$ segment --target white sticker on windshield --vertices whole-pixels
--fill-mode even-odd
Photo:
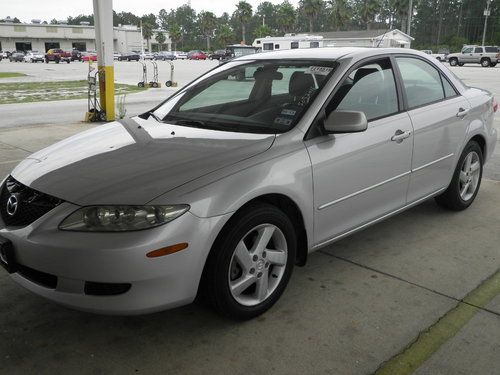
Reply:
[[[316,66],[311,66],[304,72],[307,74],[312,74],[323,75],[325,76],[329,74],[329,73],[334,69],[330,67]]]

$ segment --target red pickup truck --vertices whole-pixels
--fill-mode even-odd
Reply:
[[[72,56],[71,52],[66,52],[61,49],[49,49],[45,55],[45,62],[48,63],[51,61],[53,61],[56,63],[63,61],[67,62],[68,64],[71,62]]]

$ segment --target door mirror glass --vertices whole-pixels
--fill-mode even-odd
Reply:
[[[364,113],[360,111],[337,110],[330,113],[324,122],[324,128],[326,132],[330,134],[343,133],[347,133],[362,132],[366,130],[368,125],[367,119]]]

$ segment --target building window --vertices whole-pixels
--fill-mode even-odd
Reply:
[[[81,28],[72,28],[72,33],[77,34],[83,34],[83,29]]]
[[[15,25],[14,27],[14,31],[17,32],[26,32],[26,26],[22,25]]]
[[[49,33],[57,33],[57,27],[51,26],[47,26],[46,28],[46,32]]]

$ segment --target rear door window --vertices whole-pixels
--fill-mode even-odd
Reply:
[[[445,99],[444,91],[439,71],[430,64],[420,59],[409,57],[397,57],[396,60],[401,74],[409,108],[411,109],[417,107],[433,103]]]

